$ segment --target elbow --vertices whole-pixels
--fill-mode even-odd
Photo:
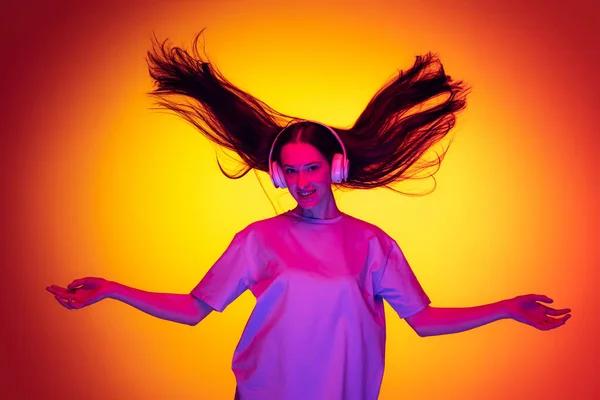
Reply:
[[[413,325],[414,324],[410,324],[410,326],[415,333],[420,337],[426,337],[427,335],[425,331],[421,328]]]
[[[190,326],[196,326],[211,313],[213,309],[209,305],[191,295],[189,297],[191,304],[190,311],[188,317],[184,323]]]
[[[409,325],[416,334],[420,337],[425,337],[430,336],[426,329],[425,329],[421,326],[417,326],[417,325],[413,323],[409,323]]]
[[[419,337],[424,338],[426,337],[433,336],[431,333],[426,331],[422,329],[417,329],[419,330],[415,330],[415,331]]]
[[[204,319],[205,315],[201,315],[201,313],[194,310],[195,311],[189,313],[179,321],[183,324],[187,325],[192,326],[192,327],[197,325]]]
[[[431,328],[432,312],[430,307],[426,307],[426,308],[419,312],[415,314],[405,318],[408,324],[419,337],[427,337],[433,335]]]
[[[201,315],[197,314],[198,315],[194,315],[187,319],[188,320],[184,322],[185,324],[193,327],[194,326],[198,325],[205,317],[205,315]]]

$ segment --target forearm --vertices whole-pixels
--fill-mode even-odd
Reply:
[[[110,288],[106,297],[118,300],[146,313],[155,317],[179,323],[190,325],[195,325],[209,313],[209,310],[202,310],[196,300],[189,294],[173,294],[149,292],[129,287],[116,282],[110,282]]]
[[[419,317],[418,324],[419,328],[417,331],[420,336],[432,336],[456,333],[465,331],[502,319],[509,318],[504,300],[496,303],[472,307],[462,308],[440,308],[428,307],[425,312],[418,316]]]

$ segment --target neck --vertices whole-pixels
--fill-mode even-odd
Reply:
[[[313,207],[309,209],[304,209],[299,203],[294,210],[294,212],[304,217],[316,219],[333,219],[338,217],[343,214],[338,208],[335,199],[331,190],[327,194],[324,199]]]
[[[298,205],[293,211],[298,214],[308,218],[319,219],[332,219],[336,218],[342,214],[338,208],[334,201],[333,204],[321,210],[313,209],[305,209]]]

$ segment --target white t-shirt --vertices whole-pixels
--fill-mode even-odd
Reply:
[[[330,220],[307,219],[290,211],[281,215],[253,223],[236,235],[227,249],[191,293],[220,313],[248,288],[256,298],[256,305],[247,323],[233,357],[232,369],[237,381],[236,398],[244,400],[374,400],[378,397],[383,376],[385,353],[385,321],[383,299],[404,319],[423,309],[430,303],[397,243],[378,227],[345,214]]]

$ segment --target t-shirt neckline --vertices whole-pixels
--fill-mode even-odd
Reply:
[[[297,218],[303,221],[315,224],[332,224],[338,222],[344,217],[344,213],[342,213],[338,216],[334,218],[330,219],[324,219],[312,218],[304,216],[300,214],[299,214],[293,210],[289,210],[285,213],[287,214]]]

